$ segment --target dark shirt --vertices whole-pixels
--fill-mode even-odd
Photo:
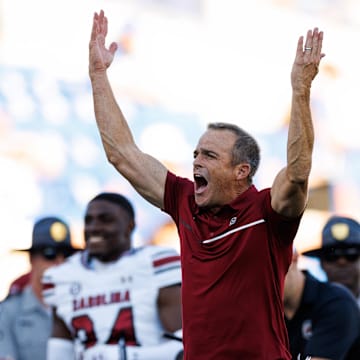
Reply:
[[[322,282],[312,276],[308,272],[304,271],[306,278],[304,290],[299,308],[291,320],[285,318],[289,336],[291,354],[293,359],[306,359],[306,356],[321,357],[336,360],[360,360],[360,310],[353,295],[344,287],[337,284],[326,282]]]
[[[165,194],[165,211],[171,215],[177,225],[180,237],[183,280],[182,287],[184,356],[184,360],[213,360],[266,359],[289,360],[288,341],[283,312],[283,281],[291,260],[292,252],[292,241],[296,233],[300,219],[291,219],[282,217],[271,208],[270,189],[258,191],[253,185],[230,204],[225,206],[215,215],[197,206],[194,199],[194,183],[169,173],[167,178]]]

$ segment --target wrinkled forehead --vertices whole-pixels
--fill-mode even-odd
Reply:
[[[225,129],[208,129],[200,138],[197,145],[197,149],[201,149],[203,148],[208,150],[221,149],[225,150],[232,149],[237,137],[232,131]]]

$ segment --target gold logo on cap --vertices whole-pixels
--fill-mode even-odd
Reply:
[[[50,234],[54,241],[57,242],[61,242],[65,240],[68,232],[66,227],[63,223],[57,222],[55,222],[51,225],[50,230]]]
[[[331,233],[333,237],[334,238],[338,241],[343,241],[349,236],[350,230],[348,224],[342,223],[338,223],[340,224],[334,224],[331,228]]]

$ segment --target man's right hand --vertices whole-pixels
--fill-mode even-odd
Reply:
[[[102,9],[99,14],[97,13],[94,14],[93,23],[90,42],[89,45],[89,72],[90,76],[100,72],[104,72],[111,64],[118,46],[115,42],[111,43],[110,47],[107,49],[105,45],[106,37],[108,29],[108,22]]]

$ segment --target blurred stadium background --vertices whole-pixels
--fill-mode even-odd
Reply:
[[[91,94],[87,71],[88,43],[93,12],[104,8],[110,23],[108,38],[119,43],[120,48],[110,73],[115,92],[141,148],[160,159],[182,176],[191,176],[192,151],[199,136],[209,121],[224,121],[235,122],[255,135],[262,148],[262,163],[255,182],[259,188],[270,186],[275,174],[285,163],[286,134],[290,102],[290,72],[298,38],[316,25],[325,31],[324,51],[326,55],[321,66],[321,72],[313,85],[312,94],[316,139],[309,206],[296,239],[296,245],[300,251],[317,246],[321,229],[329,214],[338,213],[360,219],[360,147],[359,134],[360,50],[360,3],[356,0],[255,0],[246,2],[235,0],[64,0],[60,2],[40,0],[0,0],[0,214],[2,235],[0,241],[0,299],[4,297],[11,280],[28,270],[27,256],[11,250],[29,247],[32,225],[37,216],[59,214],[71,224],[74,244],[82,245],[82,217],[87,201],[97,193],[106,190],[123,192],[133,199],[137,213],[136,244],[165,242],[177,247],[176,234],[168,217],[144,202],[106,161],[95,123]],[[322,278],[322,274],[314,261],[303,259],[303,265]]]

